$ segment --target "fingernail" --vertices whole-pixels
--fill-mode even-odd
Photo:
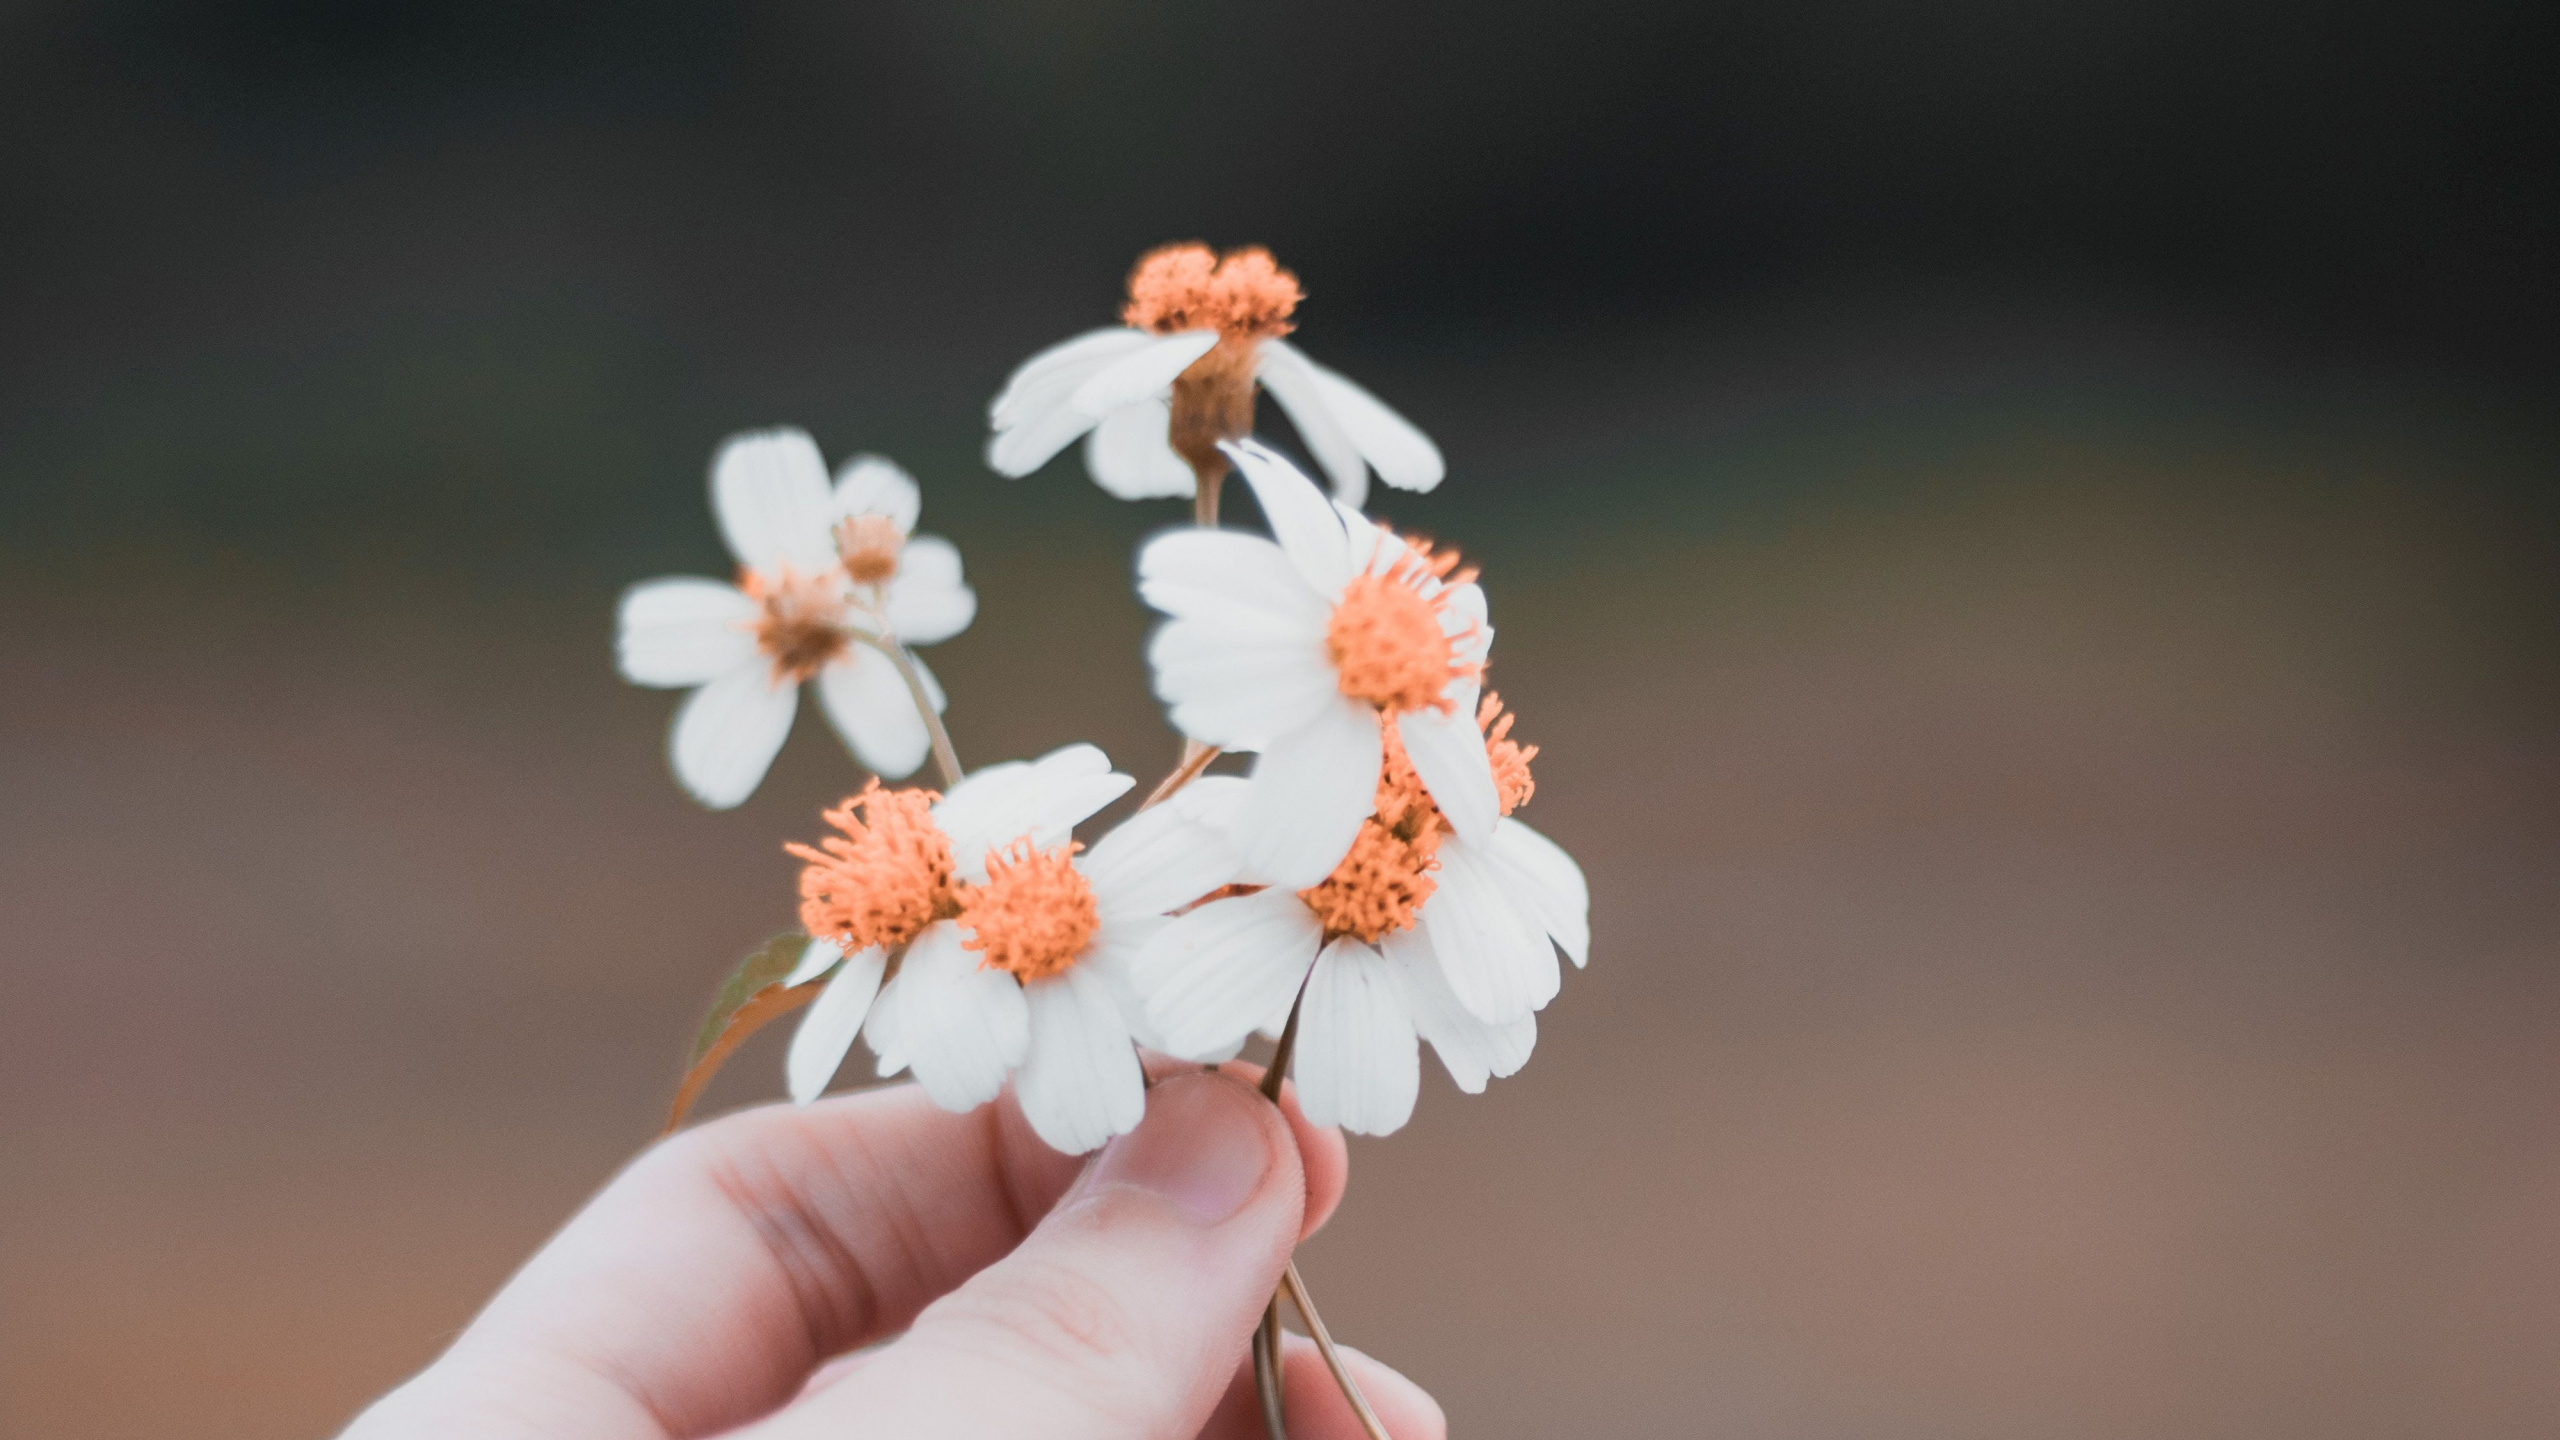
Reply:
[[[1093,1190],[1118,1184],[1162,1195],[1198,1224],[1214,1225],[1237,1213],[1259,1189],[1273,1160],[1265,1129],[1254,1107],[1267,1103],[1236,1081],[1206,1074],[1175,1077],[1157,1084],[1148,1095],[1145,1118],[1136,1130],[1116,1140],[1103,1152],[1087,1184]]]

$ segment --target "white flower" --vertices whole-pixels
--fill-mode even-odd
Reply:
[[[1139,557],[1140,594],[1170,618],[1149,645],[1157,691],[1185,736],[1222,749],[1262,752],[1237,838],[1254,877],[1296,889],[1317,883],[1340,861],[1370,809],[1387,727],[1392,728],[1430,795],[1456,832],[1472,841],[1489,838],[1500,812],[1484,746],[1474,724],[1482,667],[1492,636],[1480,588],[1450,571],[1454,556],[1430,556],[1323,495],[1275,453],[1251,442],[1227,447],[1269,519],[1277,541],[1204,527],[1168,533],[1148,543]]]
[[[1418,1040],[1430,1042],[1456,1084],[1469,1094],[1525,1065],[1536,1039],[1535,1014],[1559,989],[1558,945],[1580,966],[1588,957],[1587,888],[1579,869],[1560,848],[1519,821],[1505,818],[1482,845],[1442,832],[1427,896],[1410,904],[1412,870],[1398,877],[1391,862],[1375,856],[1300,894],[1279,887],[1200,906],[1168,925],[1140,956],[1135,979],[1168,1054],[1199,1057],[1223,1052],[1255,1028],[1274,1033],[1295,999],[1299,1014],[1293,1073],[1309,1120],[1369,1134],[1389,1134],[1409,1118],[1418,1085]]]
[[[915,894],[929,897],[906,912],[924,923],[884,936],[850,927],[831,942],[824,905],[802,911],[817,939],[790,984],[815,979],[849,945],[870,940],[843,962],[796,1033],[785,1066],[792,1095],[805,1104],[824,1089],[859,1030],[868,1037],[884,1077],[909,1068],[938,1105],[961,1112],[993,1099],[1012,1074],[1023,1113],[1045,1142],[1066,1153],[1086,1152],[1137,1125],[1145,1089],[1133,1044],[1154,1040],[1128,974],[1138,952],[1166,923],[1165,914],[1231,882],[1237,861],[1221,832],[1198,819],[1200,805],[1219,796],[1217,784],[1192,801],[1159,805],[1121,824],[1084,855],[1068,842],[1071,829],[1131,786],[1095,747],[1075,744],[1033,762],[999,765],[971,774],[929,810],[930,835],[919,835],[913,799],[876,807],[870,825],[827,854],[801,849],[816,867],[835,861],[843,884],[860,891],[862,920]],[[949,871],[936,883],[898,869],[934,847],[918,839],[942,841]]]
[[[865,455],[848,462],[832,485],[815,442],[795,428],[733,436],[718,452],[710,475],[715,514],[740,571],[737,585],[701,578],[666,578],[633,586],[620,602],[618,648],[621,673],[636,685],[698,689],[677,714],[670,743],[675,771],[687,790],[708,807],[732,808],[754,791],[789,732],[802,681],[816,680],[822,708],[864,766],[892,779],[913,773],[928,752],[930,738],[910,692],[889,657],[855,639],[857,629],[890,643],[930,645],[965,630],[977,608],[956,548],[940,537],[910,535],[921,503],[916,482],[888,460]],[[917,670],[937,711],[944,698],[919,660]]]
[[[1202,245],[1177,245],[1151,252],[1132,273],[1125,326],[1094,330],[1037,354],[1016,370],[992,405],[988,464],[1009,478],[1029,475],[1079,436],[1087,436],[1086,463],[1096,483],[1120,498],[1190,496],[1198,468],[1223,469],[1214,445],[1250,435],[1256,385],[1280,403],[1345,504],[1364,504],[1371,468],[1390,486],[1426,492],[1442,481],[1446,465],[1430,439],[1370,393],[1281,340],[1299,296],[1296,281],[1259,249],[1235,250],[1219,261]]]

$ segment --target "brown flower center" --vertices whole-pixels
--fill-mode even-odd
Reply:
[[[1162,246],[1143,256],[1130,274],[1123,323],[1161,335],[1208,328],[1219,332],[1219,343],[1172,382],[1169,440],[1173,449],[1202,477],[1223,476],[1228,464],[1217,443],[1251,435],[1259,343],[1294,329],[1289,319],[1303,296],[1296,278],[1261,247],[1240,247],[1219,258],[1205,245],[1192,242]]]
[[[846,653],[852,640],[844,627],[845,605],[838,579],[831,573],[802,577],[786,565],[770,580],[752,569],[741,573],[740,588],[761,607],[750,627],[758,648],[768,658],[777,684],[803,682]]]

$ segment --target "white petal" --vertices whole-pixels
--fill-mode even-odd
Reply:
[[[1149,942],[1131,972],[1149,1018],[1170,1054],[1194,1059],[1235,1046],[1269,1014],[1290,1004],[1322,942],[1321,924],[1293,892],[1268,889],[1257,894],[1205,904],[1174,921]]]
[[[1125,499],[1191,497],[1196,491],[1196,476],[1188,464],[1168,444],[1170,409],[1167,400],[1149,397],[1126,405],[1105,415],[1088,437],[1085,457],[1088,469],[1098,484],[1114,496]]]
[[[891,582],[886,606],[889,625],[899,639],[910,645],[937,644],[966,629],[977,612],[977,596],[961,579],[961,559],[956,547],[938,535],[914,536],[902,553],[898,575]]]
[[[1420,430],[1361,387],[1338,373],[1307,359],[1327,411],[1358,448],[1381,479],[1390,486],[1413,491],[1429,491],[1445,477],[1445,463],[1436,445]]]
[[[1017,1098],[1027,1121],[1046,1144],[1063,1153],[1082,1154],[1135,1127],[1144,1112],[1144,1080],[1129,1032],[1106,980],[1077,966],[1054,978],[1023,986],[1029,1021],[1028,1052],[1016,1077]]]
[[[1419,911],[1418,925],[1431,945],[1451,989],[1468,1011],[1488,1023],[1505,1024],[1544,1006],[1560,988],[1560,966],[1553,946],[1525,920],[1504,892],[1501,875],[1461,838],[1450,834],[1441,843],[1435,891]]]
[[[831,529],[831,496],[825,464],[813,439],[798,429],[782,428],[742,433],[726,441],[713,461],[712,484],[715,512],[727,543],[740,564],[766,573],[786,563],[805,576],[833,569],[837,562]]]
[[[1579,968],[1587,963],[1589,940],[1587,883],[1577,863],[1550,839],[1513,818],[1501,820],[1484,851],[1509,873],[1512,883],[1506,887],[1524,916],[1536,921]]]
[[[796,1103],[809,1104],[825,1090],[859,1032],[878,991],[885,966],[885,952],[875,945],[848,959],[812,1005],[795,1034],[785,1059],[788,1090]]]
[[[875,1072],[880,1079],[891,1079],[906,1068],[905,1054],[897,1039],[895,1016],[903,986],[897,977],[887,981],[873,1002],[863,1029],[864,1038],[876,1057]]]
[[[1363,703],[1339,696],[1307,726],[1272,741],[1257,760],[1236,831],[1246,879],[1296,890],[1320,883],[1348,851],[1364,818],[1372,814],[1383,749],[1378,713]]]
[[[1147,651],[1156,694],[1168,704],[1172,723],[1189,738],[1230,750],[1260,750],[1275,737],[1305,727],[1341,700],[1338,674],[1320,638],[1293,625],[1237,609],[1213,616],[1203,612],[1166,624],[1150,641]]]
[[[1331,414],[1313,364],[1286,342],[1275,339],[1263,342],[1256,376],[1288,415],[1313,456],[1332,481],[1335,499],[1356,508],[1365,503],[1368,487],[1368,467],[1355,442]]]
[[[759,656],[713,679],[687,699],[676,717],[671,738],[672,762],[679,780],[702,804],[714,809],[733,808],[754,791],[787,737],[797,705],[798,685],[787,682],[776,684],[769,667]]]
[[[999,764],[972,773],[934,806],[934,820],[951,841],[956,871],[965,879],[983,881],[986,852],[1025,838],[1044,850],[1066,842],[1073,827],[1132,787],[1133,778],[1111,770],[1105,753],[1088,743],[1064,746],[1035,762]]]
[[[793,970],[780,983],[786,988],[797,987],[823,975],[843,958],[843,952],[832,942],[824,938],[814,938],[809,940]]]
[[[1217,344],[1219,337],[1216,331],[1188,331],[1153,339],[1118,356],[1084,379],[1073,391],[1068,402],[1073,409],[1097,420],[1132,402],[1164,393],[1178,375]]]
[[[1210,774],[1194,780],[1163,802],[1222,832],[1232,832],[1240,819],[1243,805],[1250,791],[1250,782],[1242,777]]]
[[[1396,968],[1419,1037],[1431,1043],[1455,1084],[1465,1093],[1482,1093],[1490,1078],[1512,1075],[1526,1063],[1536,1041],[1536,1016],[1530,1013],[1503,1025],[1490,1025],[1467,1011],[1451,990],[1428,941],[1417,930],[1407,929],[1383,936],[1379,947]]]
[[[1473,709],[1453,709],[1446,714],[1432,708],[1409,712],[1397,717],[1398,732],[1415,772],[1457,835],[1479,842],[1487,840],[1502,813],[1482,732],[1475,726]]]
[[[980,955],[963,948],[958,928],[948,921],[932,924],[911,944],[899,975],[895,1043],[929,1095],[945,1110],[967,1111],[996,1097],[1008,1072],[1021,1062],[1028,1045],[1028,1014],[1021,988],[1006,971],[980,968]]]
[[[1280,546],[1311,588],[1329,602],[1354,572],[1348,539],[1342,519],[1321,492],[1284,457],[1251,440],[1222,445],[1252,489]]]
[[[1062,404],[1021,425],[996,432],[990,439],[985,456],[990,468],[1010,478],[1021,478],[1037,470],[1068,445],[1093,427],[1096,419],[1068,405]]]
[[[1198,818],[1196,811],[1169,801],[1129,817],[1099,841],[1077,862],[1094,891],[1099,908],[1108,913],[1142,916],[1164,914],[1234,881],[1242,863],[1226,833]]]
[[[989,407],[992,428],[1011,429],[1066,403],[1067,397],[1082,381],[1111,360],[1143,346],[1153,338],[1149,332],[1129,327],[1108,327],[1087,332],[1038,353],[1018,367]]]
[[[822,709],[837,732],[865,768],[886,779],[899,779],[914,773],[930,751],[930,737],[911,694],[892,661],[868,645],[856,644],[839,660],[824,667],[817,680]]]
[[[1178,618],[1200,611],[1224,614],[1239,608],[1295,625],[1312,638],[1321,640],[1331,612],[1330,602],[1308,585],[1278,545],[1264,538],[1228,531],[1185,527],[1159,536],[1144,545],[1138,559],[1139,593],[1152,607]]]
[[[624,592],[619,608],[617,656],[622,675],[636,684],[658,687],[698,686],[753,657],[757,648],[748,627],[759,612],[756,603],[733,586],[713,580],[685,577],[643,582]]]
[[[911,533],[920,513],[920,488],[912,476],[892,460],[872,453],[854,456],[838,469],[831,502],[831,519],[839,520],[866,513],[882,514],[895,522],[901,535]]]
[[[1309,1122],[1374,1135],[1392,1133],[1409,1119],[1417,1095],[1419,1069],[1415,1027],[1401,986],[1389,963],[1368,945],[1345,937],[1326,946],[1314,965],[1301,1006],[1294,1074],[1301,1106]]]

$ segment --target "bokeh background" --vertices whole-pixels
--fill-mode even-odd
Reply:
[[[812,713],[753,803],[715,816],[682,799],[662,761],[671,698],[616,681],[609,616],[631,580],[723,568],[701,477],[720,436],[775,421],[906,461],[983,596],[977,627],[935,652],[963,755],[993,759],[1089,736],[1146,773],[1175,748],[1144,688],[1130,548],[1177,512],[1108,501],[1072,457],[1019,484],[977,463],[985,400],[1033,349],[1109,318],[1128,262],[1164,239],[1268,243],[1307,283],[1299,340],[1432,430],[1454,467],[1440,493],[1380,505],[1484,563],[1503,633],[1495,678],[1544,752],[1531,820],[1578,852],[1593,879],[1597,957],[1547,1013],[1532,1066],[1473,1100],[1432,1069],[1410,1128],[1355,1148],[1352,1198],[1306,1262],[1337,1329],[1430,1384],[1467,1436],[2515,1438],[2560,1432],[2560,132],[2548,4],[1413,3],[199,3],[135,0],[0,10],[0,1434],[316,1438],[433,1354],[520,1258],[649,1137],[699,1009],[728,964],[791,917],[784,839],[857,778]],[[714,1109],[779,1093],[770,1036],[722,1077]]]

